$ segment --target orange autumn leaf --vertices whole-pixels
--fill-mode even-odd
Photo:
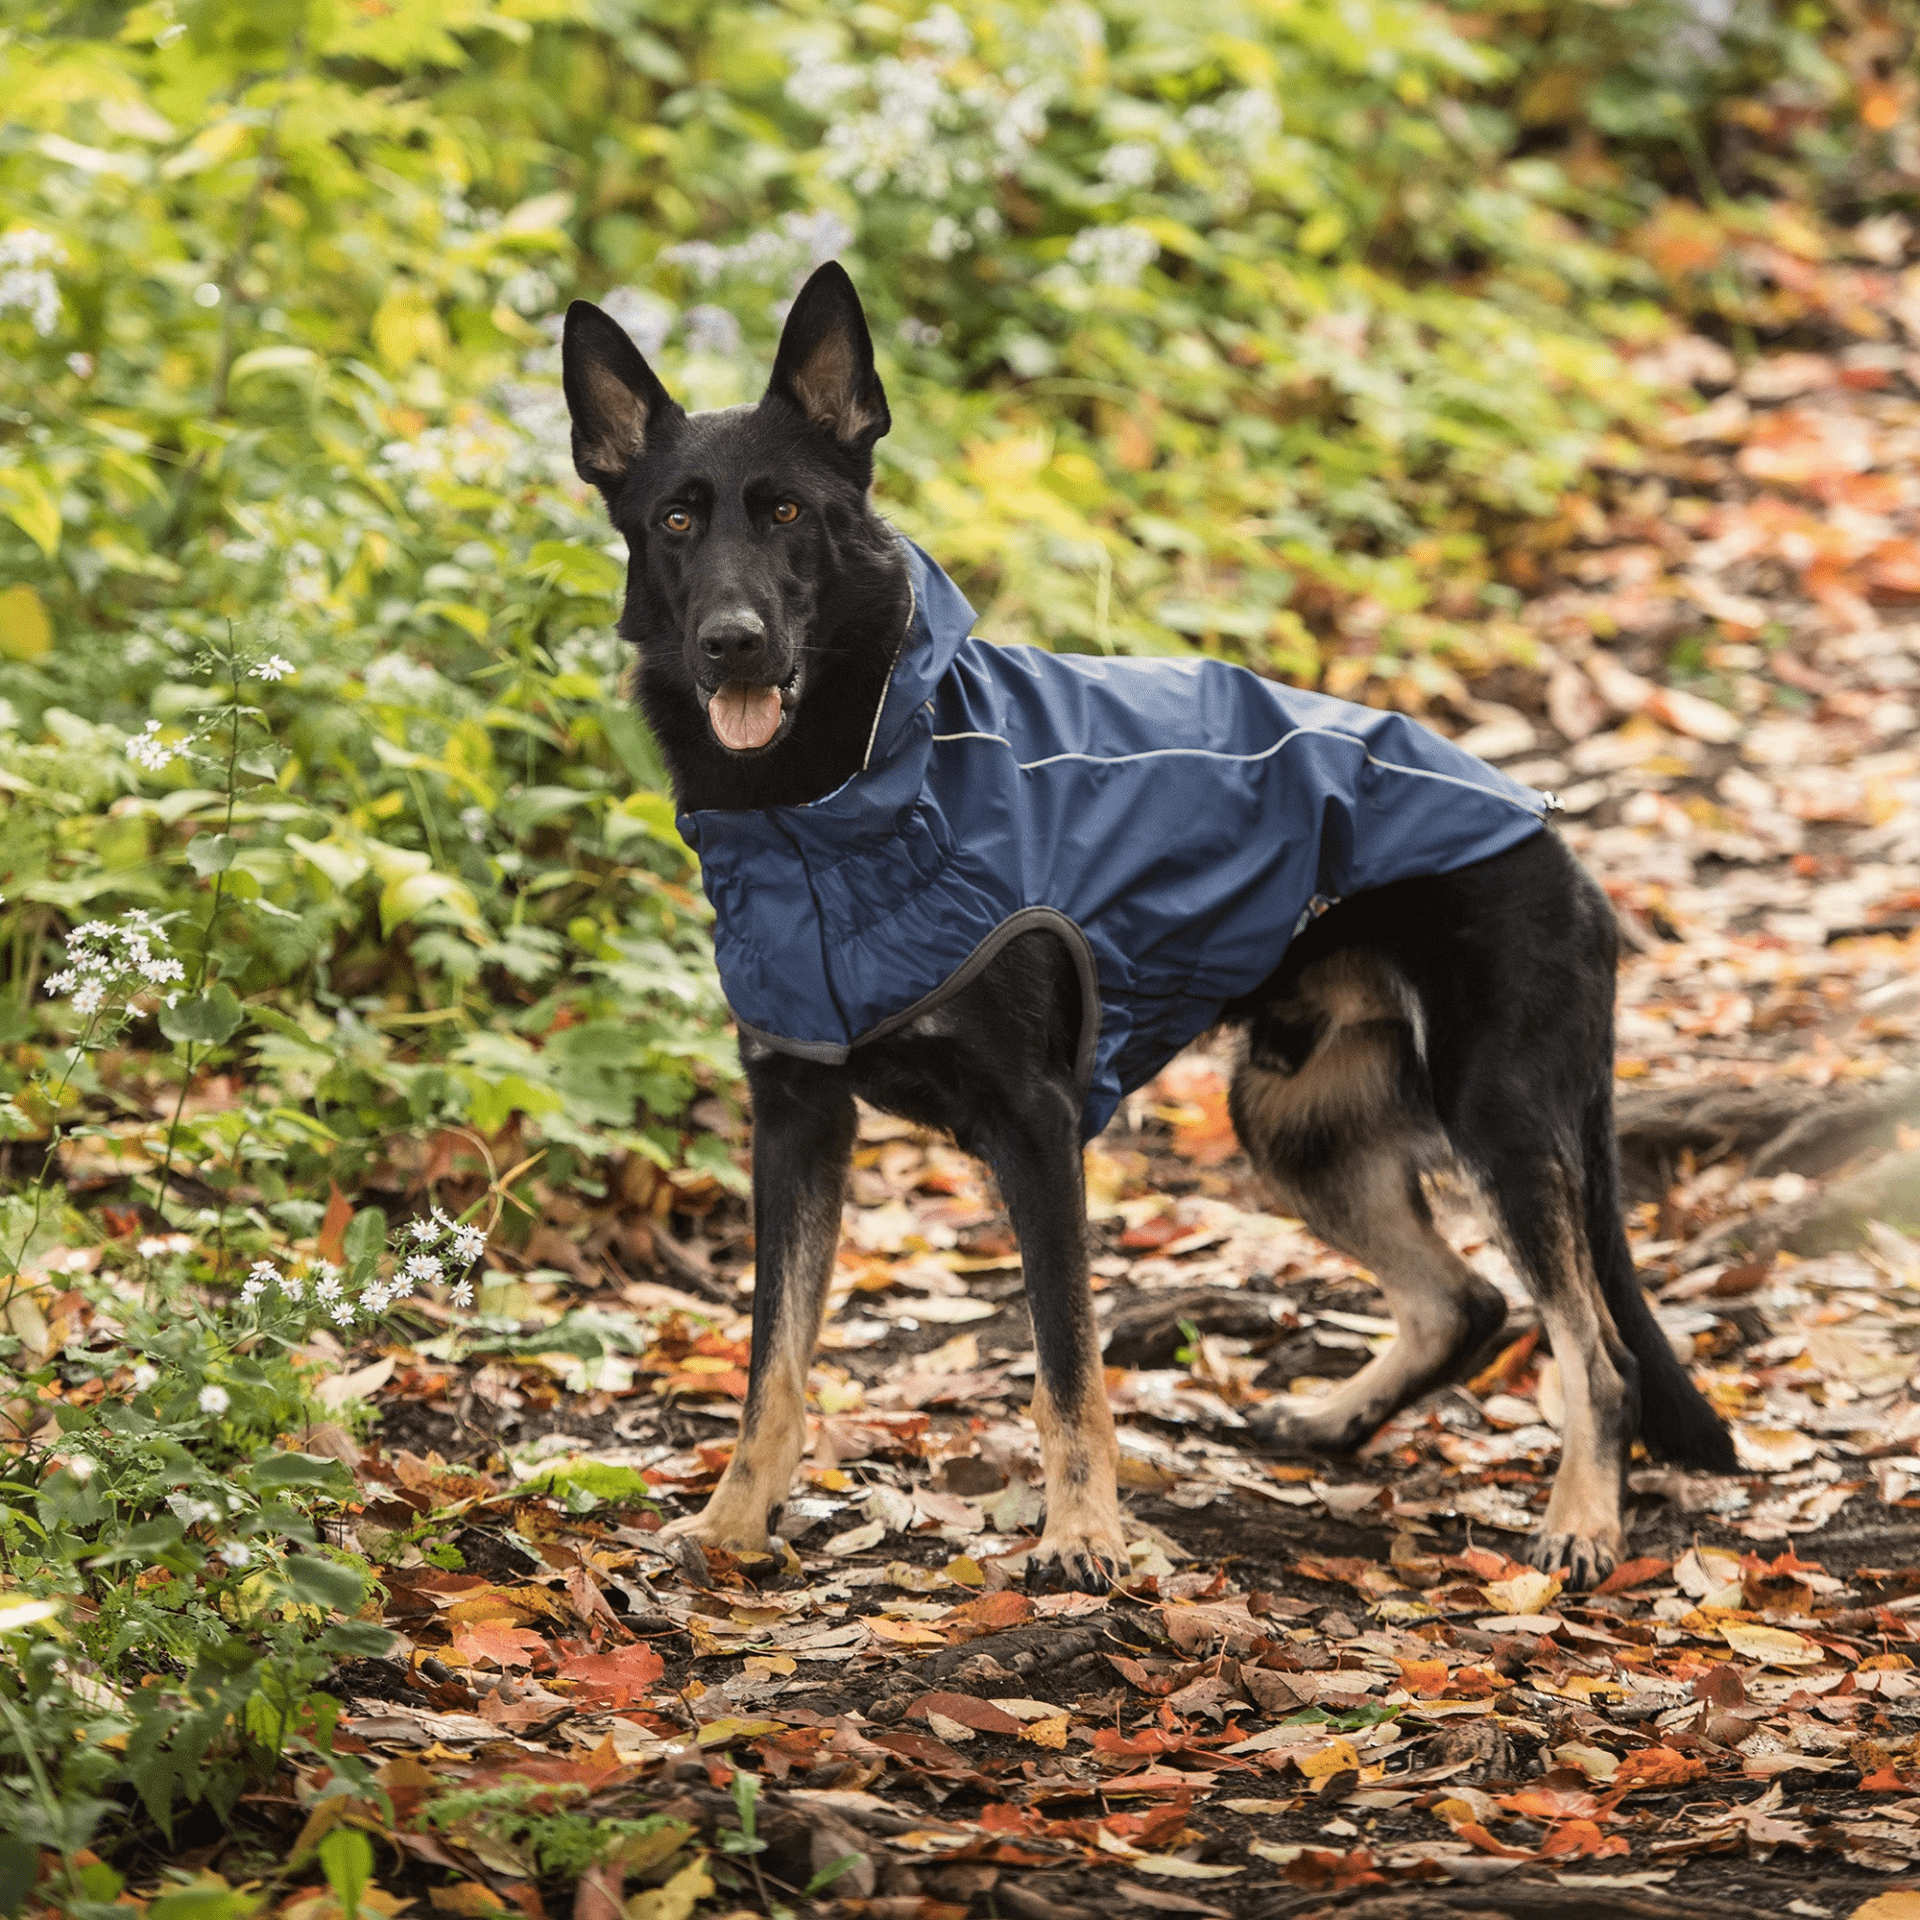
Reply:
[[[939,1625],[967,1629],[971,1635],[989,1634],[1024,1624],[1033,1618],[1035,1609],[1032,1601],[1023,1594],[1008,1589],[965,1602],[945,1615]]]
[[[1622,1563],[1593,1591],[1598,1595],[1610,1595],[1628,1592],[1636,1587],[1648,1584],[1666,1574],[1671,1568],[1670,1560],[1654,1558],[1637,1558]]]
[[[1573,1819],[1556,1826],[1542,1842],[1539,1851],[1541,1857],[1566,1856],[1598,1858],[1631,1853],[1630,1842],[1622,1835],[1603,1835],[1597,1824],[1591,1820]]]
[[[532,1666],[536,1656],[546,1650],[544,1637],[531,1629],[491,1620],[465,1628],[454,1637],[453,1648],[470,1662],[485,1661],[504,1669]]]
[[[1527,1849],[1510,1847],[1496,1838],[1481,1823],[1470,1821],[1453,1827],[1454,1835],[1482,1852],[1501,1858],[1516,1859],[1529,1859],[1534,1857]]]
[[[1901,89],[1883,80],[1869,80],[1861,86],[1859,96],[1860,119],[1870,128],[1879,132],[1889,131],[1899,122],[1902,110]]]
[[[1220,1089],[1189,1105],[1180,1120],[1175,1123],[1173,1145],[1176,1153],[1201,1168],[1218,1165],[1239,1151],[1238,1139],[1231,1122],[1224,1089]]]
[[[1403,1686],[1408,1692],[1418,1695],[1434,1694],[1444,1690],[1448,1682],[1448,1670],[1445,1660],[1404,1659],[1398,1661]]]
[[[1501,1797],[1498,1803],[1503,1811],[1530,1818],[1548,1821],[1589,1818],[1597,1813],[1600,1802],[1589,1792],[1557,1788],[1531,1788]]]
[[[583,1655],[569,1659],[559,1668],[559,1677],[576,1681],[575,1702],[582,1707],[621,1707],[636,1704],[647,1688],[664,1677],[664,1662],[651,1646],[642,1643],[599,1654]]]
[[[344,1244],[345,1230],[352,1220],[354,1211],[352,1203],[336,1184],[330,1181],[329,1201],[318,1233],[316,1249],[319,1258],[336,1266],[345,1265]]]
[[[1705,1762],[1695,1756],[1662,1746],[1655,1746],[1631,1754],[1624,1759],[1610,1784],[1615,1792],[1684,1786],[1703,1777],[1706,1772]]]

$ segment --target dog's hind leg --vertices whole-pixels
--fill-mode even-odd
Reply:
[[[1347,950],[1305,968],[1286,999],[1259,1015],[1250,1034],[1248,1054],[1231,1088],[1230,1108],[1239,1136],[1282,1209],[1299,1215],[1316,1235],[1370,1269],[1388,1302],[1397,1330],[1390,1346],[1332,1392],[1300,1409],[1267,1405],[1249,1422],[1276,1450],[1321,1453],[1351,1452],[1403,1405],[1460,1375],[1501,1329],[1506,1309],[1499,1291],[1461,1260],[1435,1228],[1420,1180],[1422,1166],[1451,1158],[1435,1123],[1412,1018],[1390,972],[1368,955]]]
[[[704,1511],[670,1529],[733,1551],[762,1552],[768,1548],[770,1515],[784,1502],[806,1443],[804,1394],[838,1244],[846,1177],[856,1126],[854,1102],[843,1070],[776,1055],[747,1061],[754,1102],[753,1194],[756,1253],[750,1380],[735,1453]]]
[[[1508,1251],[1535,1300],[1558,1366],[1564,1407],[1561,1462],[1543,1520],[1528,1544],[1528,1560],[1547,1571],[1564,1570],[1570,1587],[1587,1588],[1605,1577],[1620,1559],[1624,1544],[1622,1494],[1628,1459],[1639,1425],[1639,1366],[1616,1330],[1591,1254],[1583,1218],[1583,1184],[1577,1167],[1548,1147],[1515,1141],[1490,1155],[1482,1170]]]
[[[1075,1102],[1068,1088],[1048,1078],[1020,1088],[985,1126],[977,1148],[995,1173],[1019,1240],[1035,1339],[1037,1380],[1031,1408],[1041,1443],[1047,1507],[1043,1536],[1029,1562],[1028,1584],[1102,1593],[1129,1570],[1116,1487],[1118,1454],[1090,1288],[1084,1187]]]

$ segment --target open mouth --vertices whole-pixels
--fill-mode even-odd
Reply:
[[[752,752],[769,746],[780,733],[797,701],[799,669],[778,687],[730,681],[711,693],[706,706],[710,727],[721,744],[734,752]]]

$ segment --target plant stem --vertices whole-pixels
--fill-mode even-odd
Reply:
[[[79,1060],[84,1054],[99,1024],[100,1016],[95,1013],[88,1016],[86,1026],[70,1050],[67,1067],[49,1095],[49,1133],[46,1153],[32,1190],[33,1206],[28,1224],[17,1251],[8,1262],[4,1276],[5,1290],[0,1296],[0,1312],[11,1304],[20,1276],[20,1268],[40,1224],[50,1171],[56,1166],[62,1132],[58,1120],[60,1105]]]
[[[230,839],[235,814],[237,763],[242,715],[239,684],[240,671],[231,622],[227,630],[227,665],[230,682],[228,709],[229,743],[225,773],[225,809],[221,832]],[[187,1093],[191,1085],[195,1042],[186,1041],[180,1089],[168,1128],[162,1164],[156,1176],[155,1208],[164,1226],[166,1193]],[[194,987],[196,996],[204,993],[212,954],[212,943],[223,899],[225,868],[216,872],[207,919],[204,925]],[[221,1217],[223,1234],[225,1208],[223,1199]]]

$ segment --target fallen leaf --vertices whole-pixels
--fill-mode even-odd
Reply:
[[[714,1893],[714,1884],[702,1860],[697,1860],[671,1877],[664,1885],[635,1895],[626,1901],[623,1911],[625,1920],[689,1920],[698,1903]]]
[[[1243,1871],[1242,1867],[1200,1862],[1176,1856],[1161,1856],[1143,1854],[1130,1857],[1128,1864],[1132,1870],[1158,1877],[1191,1880],[1211,1880],[1232,1877]]]
[[[868,1550],[880,1544],[888,1530],[885,1520],[874,1520],[829,1539],[823,1544],[821,1551],[833,1557],[848,1557]]]
[[[1705,1762],[1695,1755],[1682,1753],[1666,1746],[1654,1746],[1631,1753],[1622,1760],[1610,1783],[1615,1791],[1625,1792],[1662,1789],[1683,1786],[1703,1777],[1706,1772]]]
[[[1828,1656],[1823,1648],[1799,1634],[1784,1629],[1728,1621],[1717,1629],[1735,1653],[1763,1664],[1789,1667],[1817,1664]]]
[[[484,1622],[460,1630],[454,1637],[452,1648],[470,1663],[485,1662],[504,1669],[529,1667],[547,1645],[543,1636],[534,1630],[501,1622]]]
[[[584,1710],[625,1707],[643,1700],[647,1689],[664,1678],[664,1662],[651,1646],[640,1643],[605,1653],[576,1656],[560,1664],[557,1677],[576,1682],[573,1703]]]
[[[931,1719],[935,1714],[969,1732],[978,1731],[999,1734],[1018,1734],[1021,1730],[1021,1720],[995,1704],[975,1697],[947,1692],[933,1692],[921,1696],[908,1707],[906,1717]]]

